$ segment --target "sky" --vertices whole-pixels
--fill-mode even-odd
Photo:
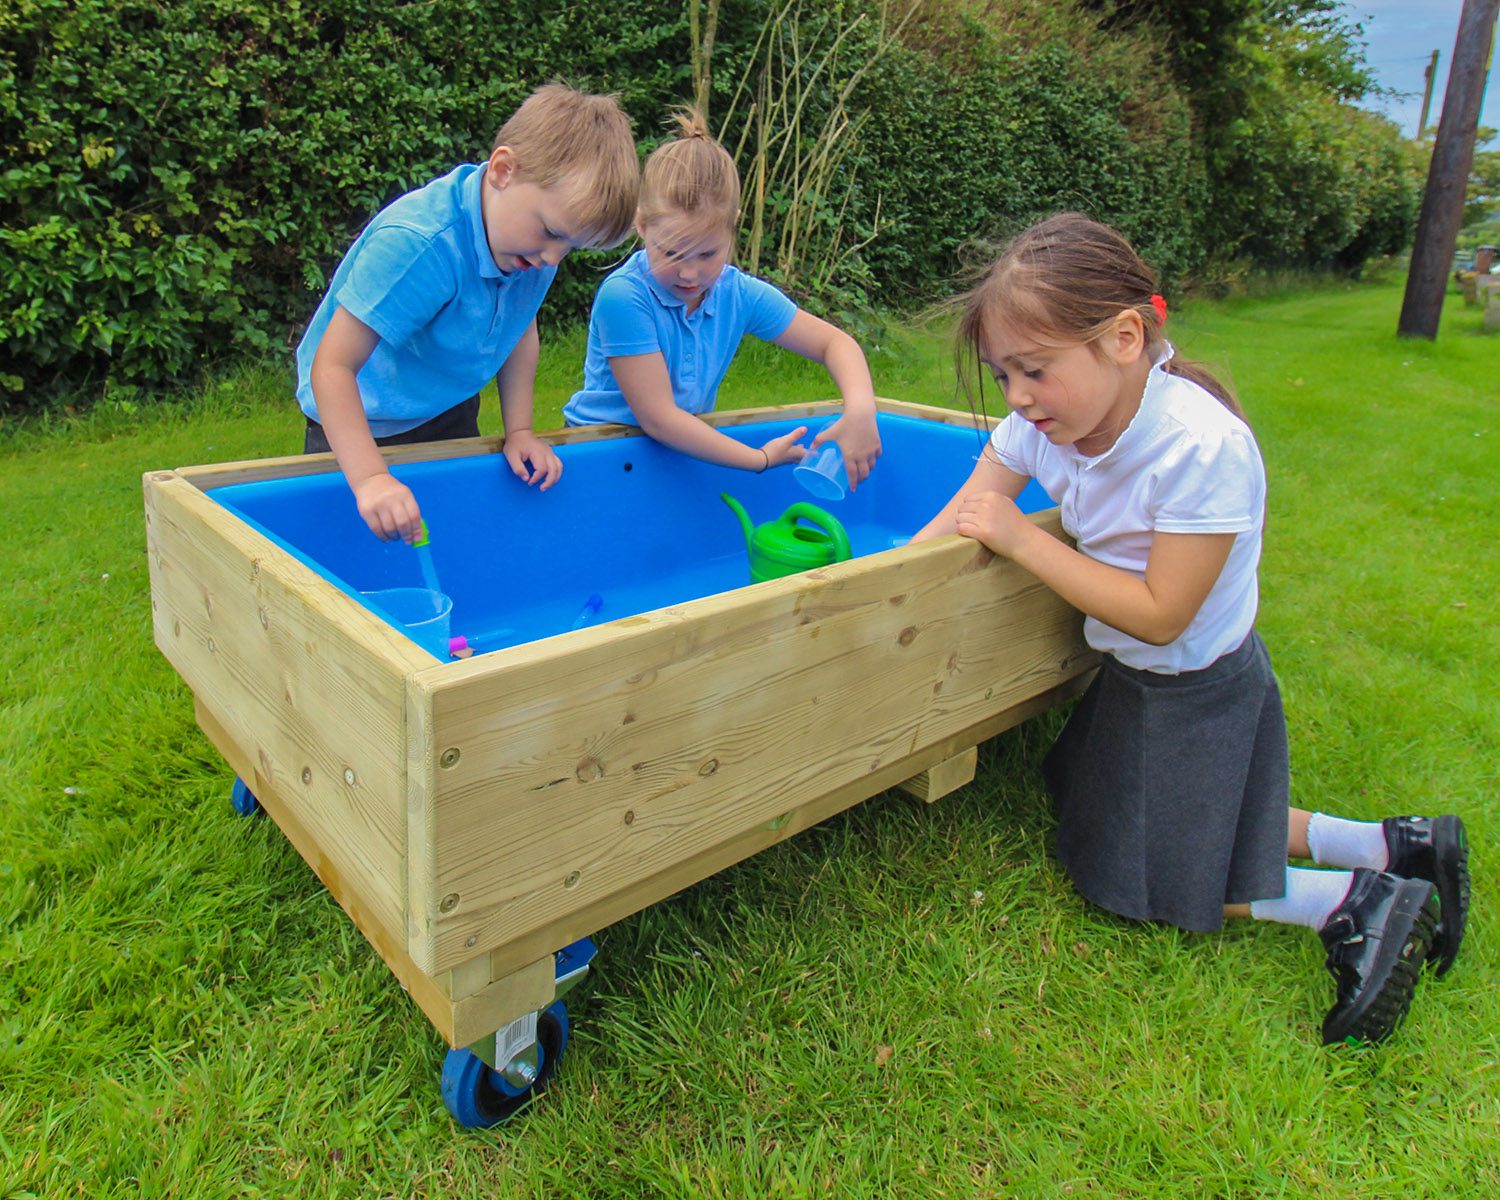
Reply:
[[[1424,71],[1434,49],[1441,51],[1432,105],[1428,120],[1429,126],[1436,128],[1453,53],[1463,0],[1344,0],[1343,7],[1350,17],[1363,23],[1367,50],[1366,59],[1380,85],[1407,94],[1368,100],[1364,106],[1380,111],[1398,123],[1404,135],[1415,137],[1424,87]],[[1500,69],[1492,67],[1480,117],[1480,125],[1500,130]]]

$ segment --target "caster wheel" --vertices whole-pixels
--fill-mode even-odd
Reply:
[[[261,806],[256,797],[240,779],[236,778],[230,797],[231,804],[237,814],[243,817],[255,816],[261,812]]]
[[[444,1061],[441,1076],[442,1099],[449,1112],[460,1125],[472,1128],[486,1128],[507,1120],[520,1111],[547,1087],[565,1051],[569,1030],[566,1006],[560,1001],[556,1001],[537,1015],[537,1076],[529,1086],[518,1088],[467,1049],[450,1049]]]

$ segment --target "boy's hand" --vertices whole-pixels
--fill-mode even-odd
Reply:
[[[960,500],[955,513],[957,531],[960,535],[980,541],[995,553],[1012,558],[1022,538],[1036,528],[1025,517],[1012,499],[994,491],[968,493]]]
[[[820,432],[811,445],[814,450],[830,439],[836,441],[840,447],[851,492],[869,476],[882,451],[875,410],[871,408],[867,411],[847,413]]]
[[[768,441],[759,448],[766,454],[766,469],[788,464],[794,464],[801,461],[805,453],[805,448],[796,444],[807,432],[807,426],[799,426],[791,432]]]
[[[382,472],[370,476],[356,484],[351,485],[359,513],[376,536],[386,541],[400,539],[411,544],[420,533],[421,523],[420,511],[411,490],[388,473]]]
[[[547,490],[560,479],[563,469],[563,463],[551,446],[544,442],[529,430],[518,430],[513,433],[508,433],[503,444],[503,454],[515,474],[529,485],[540,483],[542,492]]]

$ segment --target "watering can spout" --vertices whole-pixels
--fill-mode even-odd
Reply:
[[[753,545],[754,527],[742,505],[733,497],[727,493],[721,493],[721,498],[730,508],[738,518],[742,527],[748,552]]]

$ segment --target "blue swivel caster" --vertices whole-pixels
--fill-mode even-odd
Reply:
[[[487,1128],[511,1118],[546,1089],[565,1051],[569,1030],[566,1006],[560,1001],[556,1001],[536,1015],[535,1044],[497,1071],[468,1049],[449,1049],[441,1073],[441,1093],[445,1105],[458,1124],[473,1128]]]
[[[450,1049],[441,1071],[441,1095],[446,1108],[461,1126],[485,1129],[513,1117],[546,1089],[562,1060],[569,1037],[568,1010],[560,998],[546,1008],[523,1016],[470,1048]],[[590,939],[583,939],[556,953],[556,992],[561,996],[586,974],[596,949]]]
[[[235,812],[243,817],[255,816],[261,812],[261,807],[258,800],[241,779],[237,777],[233,786],[230,799]]]

